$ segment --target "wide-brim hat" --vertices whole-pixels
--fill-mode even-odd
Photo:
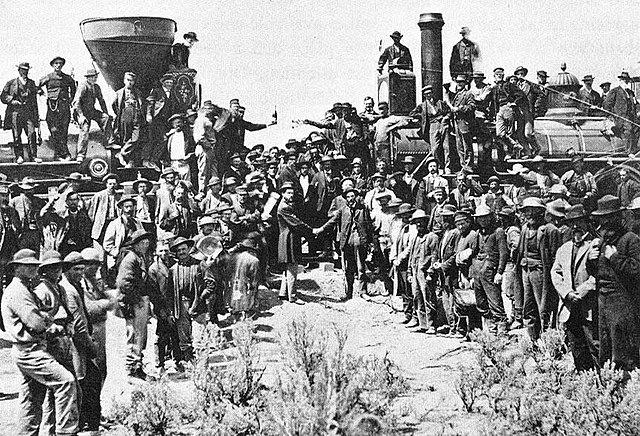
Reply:
[[[425,163],[425,166],[428,167],[431,162],[435,162],[438,166],[439,168],[439,163],[437,159],[433,156],[429,156],[431,157],[428,157]]]
[[[356,157],[352,160],[351,165],[351,166],[358,165],[362,166],[363,164],[362,158]]]
[[[411,214],[417,209],[411,205],[407,203],[404,203],[400,205],[398,211],[394,214],[397,216],[403,216]]]
[[[398,31],[395,31],[389,35],[392,38],[396,38],[400,39],[404,36]]]
[[[99,73],[96,69],[92,68],[91,68],[87,70],[86,71],[84,75],[86,77],[93,77],[98,75]]]
[[[565,223],[581,219],[585,219],[589,216],[586,212],[582,204],[578,204],[571,206],[566,210],[565,219]]]
[[[546,206],[542,199],[538,197],[528,197],[523,200],[521,207],[523,209],[527,208],[531,208],[546,209]]]
[[[199,239],[196,245],[196,249],[201,253],[207,257],[217,257],[223,250],[223,246],[219,237],[209,235]]]
[[[325,163],[332,162],[334,161],[333,157],[332,157],[328,155],[323,155],[320,161],[320,163],[324,164]]]
[[[475,212],[473,216],[477,218],[486,216],[490,216],[492,213],[491,209],[488,206],[484,205],[480,205],[476,208]]]
[[[92,264],[90,263],[98,264],[102,264],[103,260],[102,256],[99,250],[92,247],[84,248],[80,253],[85,263]]]
[[[467,76],[462,74],[456,75],[455,82],[467,82]]]
[[[137,200],[135,196],[133,195],[129,195],[121,198],[117,203],[117,207],[121,207],[127,202],[131,202],[135,204]]]
[[[392,198],[394,199],[391,199],[387,206],[387,207],[391,209],[394,208],[399,208],[399,206],[403,203],[401,199],[397,198]]]
[[[542,77],[547,78],[549,77],[547,72],[543,70],[539,70],[538,72],[537,70],[537,76],[538,76]]]
[[[280,190],[279,188],[280,193],[283,193],[285,191],[290,189],[295,190],[294,184],[290,182],[286,182],[281,185]]]
[[[14,255],[12,259],[7,265],[33,265],[35,266],[40,265],[41,262],[37,259],[35,251],[24,248],[26,249],[21,249],[17,251]]]
[[[457,213],[457,209],[454,205],[446,204],[445,204],[440,212],[441,217],[442,216],[453,216]]]
[[[620,199],[618,197],[608,194],[600,198],[597,202],[597,209],[592,212],[591,215],[596,217],[609,215],[618,213],[625,209],[621,205]]]
[[[518,66],[514,71],[514,73],[512,74],[516,75],[520,72],[522,71],[526,76],[528,73],[528,69],[526,67],[522,66]]]
[[[414,223],[420,221],[424,220],[428,220],[430,217],[425,211],[421,209],[418,209],[413,212],[411,217],[410,222]]]
[[[484,73],[479,71],[476,71],[472,73],[471,77],[474,78],[486,78],[485,74]]]
[[[505,206],[500,209],[497,214],[501,216],[513,216],[515,215],[515,211],[512,207],[506,206]]]
[[[135,180],[132,185],[134,191],[137,192],[138,188],[141,183],[144,183],[148,185],[151,190],[153,187],[153,182],[145,178],[139,178]]]
[[[489,183],[494,182],[500,183],[501,182],[499,177],[495,175],[491,176],[487,179],[487,184],[491,184]]]
[[[60,61],[62,61],[63,67],[66,63],[66,59],[60,56],[56,56],[50,61],[50,65],[53,66],[54,63],[59,60]]]
[[[29,62],[21,62],[15,66],[19,69],[24,69],[28,70],[32,68]]]
[[[42,255],[40,261],[40,265],[38,266],[38,270],[49,267],[58,266],[62,267],[64,270],[68,265],[69,263],[64,261],[61,255],[58,251],[54,250],[49,250]]]
[[[175,169],[174,169],[171,167],[166,167],[162,170],[161,175],[161,177],[164,178],[170,175],[176,175],[178,174]]]
[[[149,232],[142,230],[136,230],[128,239],[123,245],[128,246],[130,246],[136,244],[136,243],[146,239],[150,240],[153,238],[153,234]]]
[[[355,188],[353,187],[349,187],[351,188],[348,188],[342,192],[342,196],[346,198],[346,195],[351,192],[353,192],[357,195],[355,196],[359,195],[359,191]]]
[[[89,181],[90,177],[78,172],[71,172],[66,178],[65,176],[65,180],[72,182],[82,182]]]
[[[80,253],[76,251],[71,251],[64,259],[66,265],[65,269],[68,269],[76,265],[83,264],[86,262]]]
[[[175,252],[178,247],[185,244],[190,248],[194,246],[195,244],[193,240],[182,237],[178,237],[174,240],[173,240],[169,247],[170,251]]]
[[[31,190],[35,189],[38,185],[35,182],[31,177],[24,177],[20,183],[18,185],[19,188],[23,190]]]
[[[606,86],[610,86],[611,84],[611,82],[605,81],[606,82],[602,82],[599,86],[600,88],[604,88]]]
[[[378,179],[386,180],[386,176],[383,174],[379,172],[378,172],[376,173],[375,173],[370,177],[371,181]]]
[[[556,217],[563,218],[566,216],[566,209],[565,202],[560,199],[556,199],[546,204],[546,212],[551,215]]]
[[[197,223],[199,227],[207,225],[212,225],[216,223],[216,220],[210,215],[204,215],[199,219]]]
[[[219,184],[221,184],[221,180],[219,177],[215,176],[212,176],[207,185],[207,187],[210,187]]]
[[[174,120],[183,120],[183,122],[185,118],[184,114],[180,113],[177,113],[168,118],[167,122],[170,123]]]
[[[585,75],[582,80],[583,82],[588,81],[592,81],[596,78],[593,75],[589,74],[587,75]]]

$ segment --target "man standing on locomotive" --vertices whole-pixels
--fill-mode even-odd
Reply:
[[[41,79],[38,86],[39,88],[46,87],[47,91],[47,112],[46,119],[50,134],[49,144],[54,148],[54,160],[59,160],[67,162],[71,160],[67,144],[68,134],[68,130],[71,114],[70,110],[71,104],[71,100],[75,94],[76,90],[76,84],[72,77],[62,72],[62,67],[65,65],[66,61],[63,57],[57,56],[49,64],[53,67],[53,71]]]
[[[116,97],[112,105],[115,116],[113,136],[116,142],[122,147],[121,151],[116,155],[123,166],[130,167],[138,160],[140,152],[139,145],[141,130],[145,123],[143,99],[138,89],[134,87],[136,80],[136,74],[132,72],[128,72],[124,74],[124,87],[116,92]]]

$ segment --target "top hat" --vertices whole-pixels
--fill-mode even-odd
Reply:
[[[604,216],[614,214],[620,212],[625,209],[621,207],[621,203],[619,198],[609,194],[608,194],[600,198],[597,202],[597,209],[591,213],[594,216]]]

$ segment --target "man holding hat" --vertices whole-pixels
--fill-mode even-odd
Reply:
[[[422,88],[423,102],[417,106],[408,115],[420,121],[420,125],[419,134],[422,139],[429,143],[431,155],[437,159],[441,167],[451,170],[448,143],[448,118],[445,118],[449,110],[448,106],[441,100],[436,100],[433,94],[433,89],[432,85],[427,85]],[[445,148],[445,141],[447,146]]]
[[[78,161],[83,161],[86,156],[89,138],[90,124],[92,120],[96,122],[104,134],[103,144],[106,148],[110,147],[112,140],[112,118],[109,116],[107,106],[100,87],[97,83],[98,72],[92,68],[85,73],[86,80],[80,84],[76,92],[72,105],[74,118],[78,123],[80,131],[79,132],[76,157]],[[102,111],[95,109],[96,100],[98,102]]]
[[[47,336],[63,335],[64,327],[56,324],[54,318],[44,311],[38,298],[30,289],[37,277],[40,263],[34,251],[29,249],[22,249],[17,252],[9,264],[13,269],[14,278],[4,291],[1,306],[1,310],[4,327],[12,343],[12,358],[19,370],[22,378],[15,434],[36,435],[41,424],[43,405],[47,391],[52,390],[55,406],[55,433],[62,435],[75,435],[78,431],[78,385],[74,374],[58,362],[47,349]]]
[[[382,70],[388,61],[389,72],[394,68],[398,68],[406,70],[413,70],[413,63],[411,54],[408,48],[400,43],[403,36],[399,31],[395,31],[389,36],[393,40],[393,44],[384,49],[378,61],[378,74],[382,74]]]
[[[126,72],[123,77],[124,87],[116,91],[116,96],[112,105],[112,109],[115,116],[113,127],[113,135],[115,143],[122,147],[118,155],[121,164],[128,167],[132,166],[140,159],[140,138],[141,130],[144,126],[146,121],[144,111],[144,100],[140,92],[135,86],[137,77],[135,73],[131,72]]]
[[[638,134],[639,130],[637,126],[631,123],[638,123],[636,96],[631,88],[632,79],[627,71],[623,70],[618,77],[619,81],[618,85],[610,90],[607,94],[602,105],[605,110],[613,113],[618,116],[612,118],[615,125],[612,129],[614,134],[613,145],[616,150],[622,149],[629,154],[637,152]]]
[[[566,333],[568,341],[573,356],[575,369],[579,371],[594,369],[599,367],[598,335],[597,329],[598,304],[595,278],[586,270],[590,251],[592,250],[589,217],[585,212],[583,205],[573,205],[567,211],[565,221],[571,229],[571,240],[567,241],[558,249],[551,272],[551,279],[560,298],[558,312],[558,322]]]
[[[68,136],[68,129],[71,117],[70,109],[73,97],[76,91],[76,84],[72,77],[62,72],[62,68],[67,61],[62,57],[58,56],[51,60],[50,64],[53,68],[53,71],[42,78],[37,86],[42,92],[42,88],[46,86],[47,94],[47,112],[46,119],[50,134],[49,143],[54,149],[54,160],[70,161],[70,155],[67,142]]]
[[[468,27],[462,27],[459,33],[462,38],[459,42],[454,45],[452,51],[449,66],[452,80],[453,80],[460,75],[470,76],[474,70],[479,70],[481,66],[481,55],[479,45],[471,41],[470,41],[468,37],[471,31]]]
[[[143,369],[143,352],[146,347],[147,335],[147,326],[149,314],[149,300],[147,288],[147,270],[145,257],[150,245],[153,235],[141,229],[130,234],[124,245],[125,250],[118,268],[116,282],[118,293],[118,304],[126,323],[127,353],[125,360],[125,366],[130,377],[146,380],[148,376]]]
[[[623,227],[622,207],[618,198],[611,195],[605,195],[597,201],[597,208],[591,215],[598,222],[597,232],[599,237],[592,241],[587,263],[587,271],[595,277],[598,294],[599,333],[598,337],[600,342],[599,359],[600,368],[604,366],[607,361],[611,361],[615,368],[629,372],[640,367],[640,330],[638,300],[637,296],[640,290],[640,239],[636,234],[626,231]]]
[[[596,116],[599,112],[598,108],[602,106],[602,99],[599,93],[593,89],[594,76],[590,74],[584,76],[582,80],[584,85],[579,89],[577,98],[581,100],[580,109],[588,116]]]
[[[146,99],[146,120],[148,127],[149,139],[143,150],[142,161],[143,166],[151,168],[159,171],[158,162],[166,160],[163,144],[165,140],[165,134],[170,130],[171,126],[168,119],[178,111],[177,103],[175,95],[173,91],[174,85],[174,75],[167,73],[162,76],[160,80],[161,86],[152,89]]]
[[[38,89],[34,81],[28,77],[28,73],[31,67],[28,62],[23,62],[18,65],[18,77],[7,82],[4,87],[0,95],[0,101],[7,105],[4,123],[4,130],[12,130],[14,152],[16,159],[16,163],[24,163],[22,136],[23,130],[27,137],[27,152],[28,160],[38,163],[43,161],[37,157],[36,128],[39,129],[39,118],[37,102],[37,97]]]

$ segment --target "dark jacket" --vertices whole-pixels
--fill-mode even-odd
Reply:
[[[55,71],[48,74],[41,79],[38,85],[39,88],[46,87],[47,91],[47,100],[59,100],[66,103],[68,108],[69,103],[74,96],[76,91],[76,84],[72,77],[62,72],[57,73]]]
[[[59,251],[63,257],[73,251],[79,252],[93,245],[91,235],[92,223],[85,210],[79,209],[74,217],[67,209],[61,212],[54,212],[52,203],[48,210],[45,211],[42,218],[42,252],[53,250]]]
[[[79,116],[83,116],[89,118],[95,117],[96,113],[100,112],[94,107],[97,100],[103,112],[108,114],[108,109],[99,85],[95,83],[92,87],[86,80],[78,86],[73,102],[73,110],[75,120]]]
[[[377,235],[373,227],[373,224],[369,212],[362,204],[356,203],[353,208],[346,205],[337,210],[321,228],[323,231],[338,224],[339,232],[339,241],[341,249],[350,244],[350,237],[355,230],[358,234],[359,240],[359,245],[364,246],[372,243],[377,242]]]
[[[380,57],[378,63],[378,71],[382,72],[384,66],[388,61],[390,69],[393,61],[397,59],[395,63],[397,65],[406,66],[409,70],[413,70],[413,63],[411,55],[409,49],[405,46],[401,44],[397,45],[393,44],[385,48]]]
[[[627,292],[637,299],[640,289],[640,237],[633,233],[624,231],[611,244],[616,247],[617,252],[608,259],[604,256],[604,248],[601,247],[600,257],[596,260],[589,260],[587,263],[587,271],[592,275],[596,277],[596,287],[600,294],[607,294],[615,292]]]
[[[435,115],[429,115],[426,102],[425,100],[417,106],[410,112],[409,116],[419,119],[420,125],[419,134],[425,141],[430,142],[430,125],[434,122],[441,122],[443,118],[449,111],[447,107],[441,99],[432,104],[435,110]]]
[[[477,272],[485,271],[491,269],[496,273],[503,274],[507,263],[509,252],[506,239],[506,235],[503,228],[499,227],[487,234],[484,233],[484,230],[480,230],[479,235],[480,236],[479,251],[476,259],[479,263],[479,268]]]
[[[37,88],[35,82],[31,79],[26,79],[25,85],[21,84],[18,78],[14,78],[6,83],[0,95],[0,101],[7,105],[4,123],[4,129],[8,130],[12,128],[12,121],[14,114],[18,115],[28,120],[31,120],[37,123],[39,119],[37,101]],[[20,104],[14,106],[13,102],[19,102]]]
[[[463,39],[456,43],[453,47],[450,60],[450,73],[452,77],[462,74],[469,75],[473,72],[473,63],[480,55],[480,53],[477,45],[468,39]]]
[[[175,109],[176,103],[173,91],[171,92],[169,97],[167,97],[163,87],[152,89],[149,95],[146,99],[147,103],[146,110],[146,114],[154,119],[159,118],[159,121],[166,122],[169,117],[175,113]]]
[[[325,208],[328,208],[331,203],[331,201],[337,194],[337,188],[338,180],[332,177],[328,179],[324,171],[320,171],[314,175],[311,183],[315,188],[318,196],[317,211],[321,211]]]
[[[462,90],[455,93],[451,99],[452,105],[458,108],[458,112],[454,113],[454,120],[459,131],[463,133],[470,133],[471,126],[475,119],[475,104],[473,94],[467,90]]]
[[[278,251],[278,261],[281,263],[287,263],[292,264],[296,263],[301,254],[301,249],[300,236],[304,236],[308,241],[313,237],[312,228],[303,222],[297,215],[294,206],[282,200],[278,207],[277,214],[277,218],[279,230]]]
[[[632,90],[628,90],[628,91],[619,86],[610,90],[605,97],[603,104],[603,108],[607,111],[612,112],[633,122],[636,122],[637,117],[635,101],[635,96]],[[626,121],[618,117],[614,117],[615,127],[619,130],[613,132],[618,136],[620,133],[620,129],[625,125],[629,125]]]
[[[130,313],[124,306],[134,305],[140,302],[143,296],[148,295],[147,286],[147,270],[145,260],[133,250],[128,250],[122,259],[119,266],[116,281],[116,286],[119,292],[118,299],[126,319]]]

